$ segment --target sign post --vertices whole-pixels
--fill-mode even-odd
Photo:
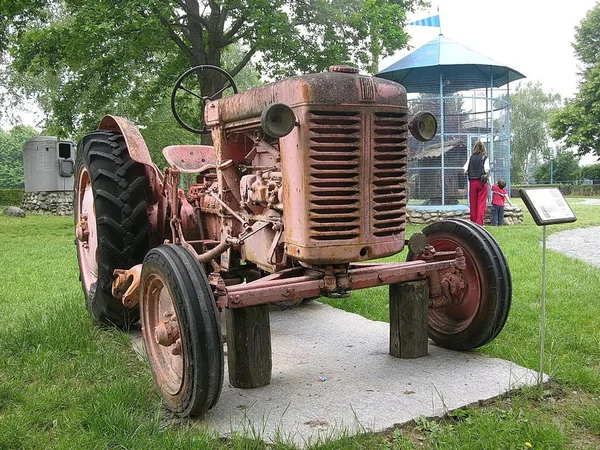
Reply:
[[[537,225],[543,227],[542,258],[542,289],[541,310],[540,333],[540,365],[538,377],[538,383],[541,387],[543,381],[544,367],[545,318],[546,294],[546,226],[551,224],[568,223],[578,220],[558,188],[524,188],[520,190],[520,195]]]

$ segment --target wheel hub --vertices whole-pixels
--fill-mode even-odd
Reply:
[[[84,248],[88,249],[89,247],[88,241],[89,237],[88,218],[87,214],[82,214],[79,221],[76,226],[76,235],[77,239],[81,242]]]
[[[165,347],[169,347],[176,343],[180,336],[179,326],[176,318],[174,318],[174,313],[170,311],[164,312],[165,321],[160,321],[156,326],[154,330],[154,336],[156,343],[160,345]]]
[[[92,187],[88,170],[82,169],[78,180],[77,207],[76,213],[77,215],[76,236],[80,261],[82,280],[87,291],[89,290],[92,284],[96,282],[98,278],[98,271],[97,252],[98,248],[97,227]]]
[[[467,291],[468,285],[466,280],[461,273],[457,274],[454,268],[450,273],[448,273],[441,279],[440,283],[443,294],[449,302],[459,306],[462,303]]]
[[[165,392],[172,396],[179,394],[184,382],[184,366],[180,326],[171,294],[163,279],[160,275],[153,273],[144,280],[145,286],[141,289],[146,292],[141,296],[143,333],[147,351],[151,366],[157,378],[157,382]]]

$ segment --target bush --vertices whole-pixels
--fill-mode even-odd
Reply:
[[[557,187],[564,196],[573,196],[577,197],[586,196],[600,196],[600,184],[568,184],[557,183],[553,184],[536,184],[514,185],[511,186],[511,190],[510,197],[520,197],[520,188]]]
[[[24,189],[0,189],[0,205],[13,206],[21,206],[22,201],[24,194]]]

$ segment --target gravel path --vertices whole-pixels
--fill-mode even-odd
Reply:
[[[547,248],[562,253],[566,255],[583,261],[590,264],[600,267],[600,226],[595,227],[581,228],[563,231],[550,235],[547,239]],[[586,199],[576,203],[586,205],[600,205],[600,199]]]
[[[600,267],[600,226],[592,227],[582,228],[558,232],[551,235],[547,238],[547,248],[557,251],[590,264]]]

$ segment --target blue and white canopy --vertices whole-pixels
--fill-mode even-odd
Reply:
[[[490,87],[500,87],[510,82],[526,77],[522,73],[496,62],[440,34],[438,37],[376,74],[376,76],[402,83],[409,93],[439,93],[442,85],[444,93],[448,93]]]

